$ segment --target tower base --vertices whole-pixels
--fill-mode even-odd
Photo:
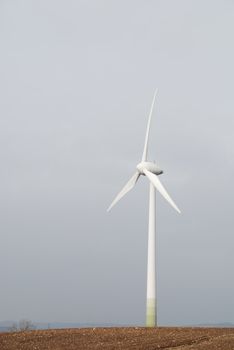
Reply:
[[[156,313],[156,299],[147,299],[146,314],[146,327],[153,327],[157,326]]]

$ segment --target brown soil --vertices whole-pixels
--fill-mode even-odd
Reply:
[[[144,328],[136,327],[134,328],[97,328],[75,329],[33,331],[13,333],[0,333],[0,349],[5,350],[92,350],[120,349],[127,350],[156,350],[160,349],[173,350],[191,350],[195,349],[202,350],[234,350],[234,328],[169,328],[165,327],[153,328]]]

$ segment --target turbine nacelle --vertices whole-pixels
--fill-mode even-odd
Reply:
[[[163,173],[163,171],[158,167],[157,167],[155,163],[151,162],[141,161],[143,162],[141,162],[137,165],[137,169],[140,174],[145,176],[144,169],[145,169],[156,175],[159,175]]]

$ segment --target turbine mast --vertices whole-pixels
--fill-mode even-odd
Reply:
[[[157,322],[156,299],[156,210],[155,212],[156,206],[155,189],[154,185],[150,181],[149,201],[149,215],[148,238],[148,252],[147,275],[147,290],[146,313],[146,327],[153,327],[157,326]]]

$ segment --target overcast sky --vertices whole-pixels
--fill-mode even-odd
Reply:
[[[0,0],[0,11],[0,221],[0,321],[26,318],[36,321],[52,321],[127,324],[144,325],[145,318],[148,209],[148,181],[142,177],[136,187],[108,214],[106,210],[116,194],[133,173],[142,153],[147,119],[154,90],[159,89],[150,138],[150,156],[164,171],[162,182],[182,211],[180,216],[157,194],[157,272],[158,320],[160,325],[174,325],[213,322],[234,322],[234,229],[233,203],[234,151],[233,61],[234,2],[230,0],[115,0],[33,0]]]

